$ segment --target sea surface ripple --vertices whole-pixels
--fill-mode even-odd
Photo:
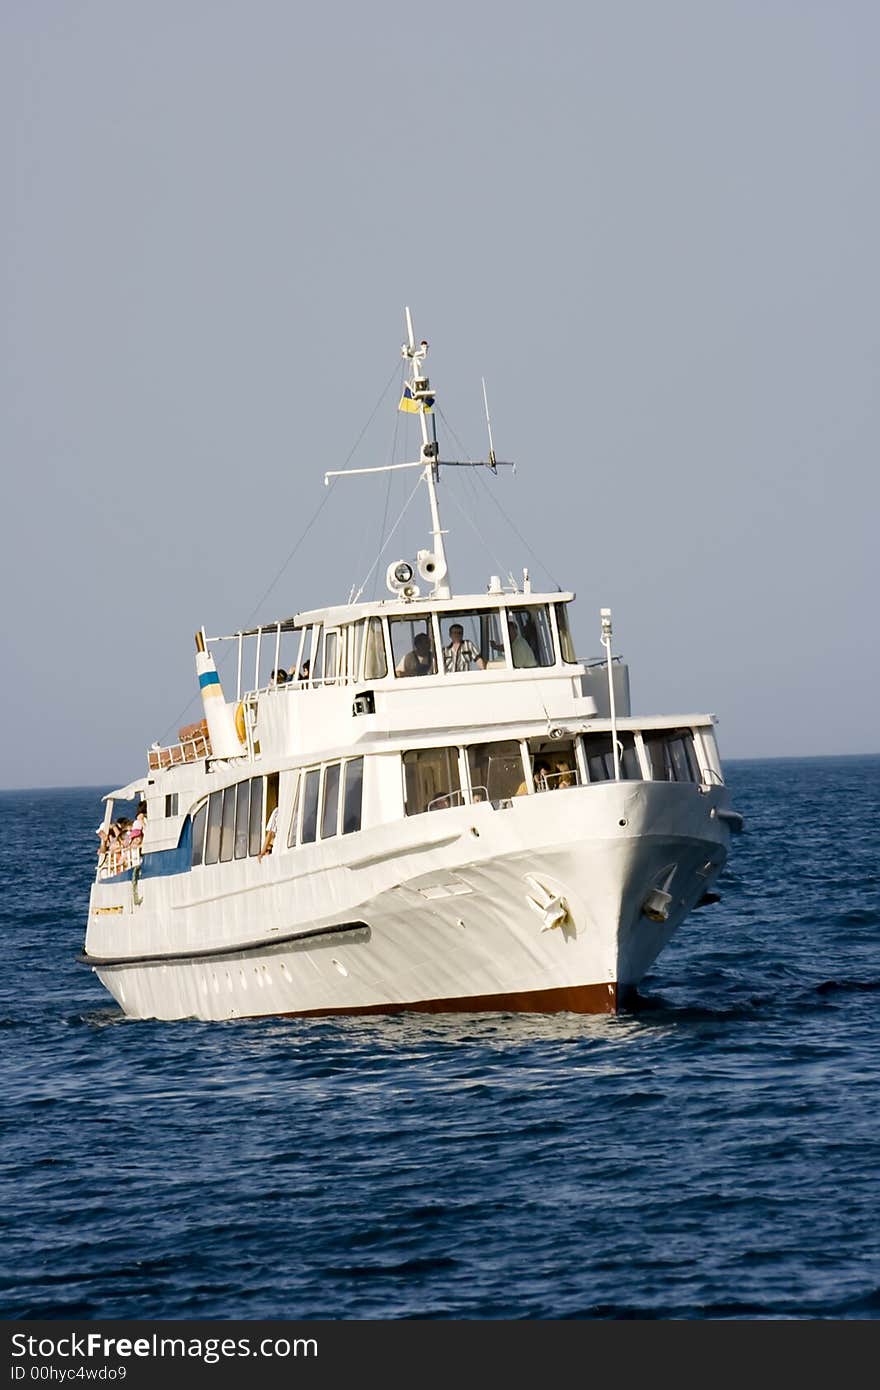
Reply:
[[[0,888],[5,963],[0,980],[2,1243],[0,1314],[6,1318],[429,1318],[874,1319],[880,1316],[880,893],[880,757],[732,762],[726,772],[746,824],[720,885],[721,903],[694,913],[643,984],[636,1009],[616,1018],[496,1015],[173,1024],[128,1021],[76,955],[82,946],[101,792],[94,789],[0,793]]]

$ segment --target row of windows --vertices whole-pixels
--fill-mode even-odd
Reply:
[[[560,739],[503,740],[472,745],[409,750],[402,754],[405,816],[481,801],[498,802],[522,796],[614,779],[614,757],[610,732]],[[211,794],[193,816],[192,865],[210,865],[259,855],[272,811],[278,806],[278,773],[249,779]],[[294,787],[287,842],[289,848],[360,831],[362,823],[363,761],[362,756],[293,773]],[[702,778],[691,729],[646,731],[638,737],[629,730],[618,734],[618,756],[621,779],[698,783]]]
[[[568,739],[507,740],[468,746],[411,750],[403,753],[404,807],[407,816],[473,802],[498,802],[521,796],[614,779],[614,752],[610,733],[599,733]],[[691,730],[645,732],[641,737],[644,754],[644,766],[633,732],[620,732],[617,739],[620,777],[626,780],[700,782],[701,775]]]
[[[278,774],[274,774],[267,778],[255,777],[212,793],[196,812],[193,818],[192,865],[209,865],[258,855],[262,846],[264,831],[264,781],[266,785],[267,818],[277,801]]]
[[[200,805],[193,818],[192,866],[222,863],[259,855],[272,812],[278,805],[279,774],[255,777],[213,793]],[[287,843],[289,847],[322,839],[360,831],[362,811],[363,757],[294,773],[293,804]]]
[[[340,679],[372,681],[385,678],[390,672],[398,677],[467,672],[509,666],[524,669],[555,666],[557,659],[572,665],[576,660],[565,603],[549,606],[536,604],[460,612],[410,614],[384,619],[377,616],[337,629],[323,628],[320,623],[305,631],[300,640],[299,654],[291,669],[302,672],[305,659],[310,658],[310,670],[302,683],[331,684]],[[555,651],[551,607],[558,639],[559,658]]]
[[[361,830],[363,777],[363,758],[355,758],[342,763],[337,762],[306,771],[299,775],[295,791],[288,836],[288,847],[313,842],[319,838],[325,840],[339,834],[353,833]]]

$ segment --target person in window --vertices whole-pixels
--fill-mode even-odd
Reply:
[[[478,669],[485,669],[486,664],[475,645],[469,640],[465,640],[463,626],[459,623],[452,623],[448,630],[450,643],[442,648],[444,665],[444,669],[447,673],[467,671],[474,666]]]
[[[277,830],[278,814],[277,804],[273,809],[267,823],[264,842],[258,857],[258,862],[262,862],[263,858],[272,851]]]
[[[532,647],[520,631],[518,626],[513,617],[508,617],[508,627],[513,665],[517,669],[537,667],[537,661]]]
[[[553,781],[553,785],[556,789],[573,787],[576,783],[573,767],[566,761],[559,761],[557,765],[556,775]]]
[[[535,793],[547,790],[551,784],[548,779],[551,774],[551,767],[545,760],[539,759],[534,763],[533,772],[533,781]],[[516,796],[526,795],[527,790],[526,781],[522,781],[514,794]]]
[[[417,633],[414,639],[413,649],[405,656],[396,669],[396,675],[406,677],[433,674],[434,668],[432,648],[429,636],[425,633]]]

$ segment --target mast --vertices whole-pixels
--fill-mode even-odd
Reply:
[[[420,457],[418,461],[388,464],[369,467],[326,471],[324,475],[325,486],[330,479],[419,468],[428,491],[431,516],[433,551],[418,551],[417,562],[420,575],[433,585],[431,597],[446,599],[451,597],[444,540],[445,532],[441,523],[437,490],[440,467],[489,467],[495,474],[500,467],[514,467],[512,463],[497,461],[494,452],[486,402],[490,441],[490,460],[440,460],[434,413],[435,394],[424,371],[424,362],[428,349],[427,341],[415,342],[410,309],[405,307],[407,340],[401,347],[402,356],[410,363],[411,377],[404,384],[399,410],[419,416],[421,435]]]
[[[411,380],[405,385],[404,402],[409,397],[418,413],[422,439],[420,461],[424,463],[423,477],[428,490],[432,524],[433,553],[435,561],[435,574],[434,597],[449,598],[451,593],[448,581],[448,570],[437,493],[439,448],[436,435],[436,423],[433,411],[435,397],[423,368],[428,349],[428,342],[424,339],[416,347],[410,310],[407,305],[405,311],[408,339],[401,347],[402,356],[411,363]],[[431,420],[431,430],[429,438],[428,421],[429,412]]]

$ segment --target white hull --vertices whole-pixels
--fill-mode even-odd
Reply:
[[[94,884],[84,957],[127,1014],[140,1018],[217,1020],[272,1015],[503,1009],[612,1013],[640,981],[683,920],[713,883],[727,858],[729,831],[722,814],[729,805],[726,788],[632,781],[581,787],[517,799],[503,810],[477,804],[389,823],[331,842],[288,851],[281,847],[260,864],[254,858],[140,882],[137,906],[130,882]],[[653,921],[643,911],[652,889],[669,892],[667,921]]]

